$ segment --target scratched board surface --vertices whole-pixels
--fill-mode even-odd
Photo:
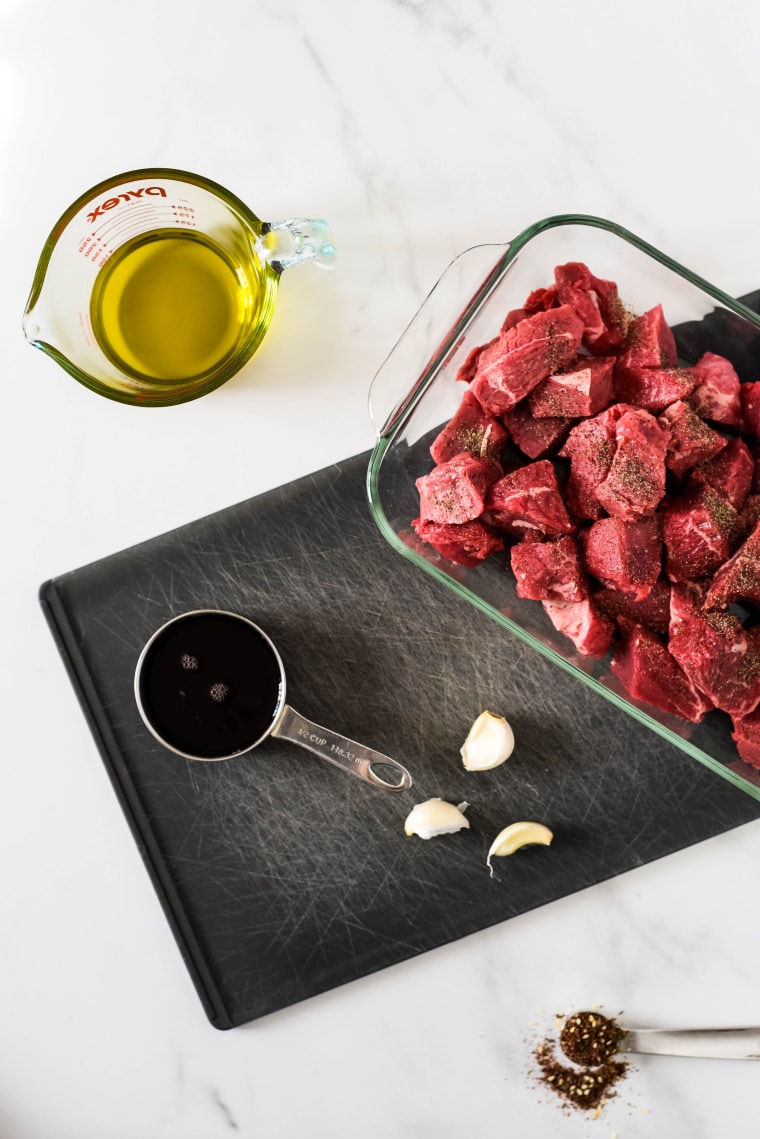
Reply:
[[[376,531],[365,500],[365,454],[48,582],[41,591],[43,606],[148,870],[211,1023],[230,1028],[557,899],[759,816],[760,805],[597,695],[399,557]],[[289,702],[302,714],[400,759],[414,774],[414,789],[399,794],[376,790],[285,742],[268,739],[251,754],[220,763],[190,762],[162,749],[142,725],[133,697],[133,675],[139,652],[150,634],[170,617],[198,607],[228,608],[254,618],[277,643],[286,668]],[[507,715],[515,728],[516,748],[509,763],[489,773],[467,774],[458,751],[473,719],[485,708]],[[470,830],[428,842],[404,836],[403,821],[414,803],[433,796],[469,803]],[[554,845],[500,860],[493,880],[484,866],[488,845],[504,824],[522,818],[539,819],[555,831]]]

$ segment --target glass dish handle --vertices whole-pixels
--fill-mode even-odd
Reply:
[[[505,261],[509,243],[473,246],[458,255],[439,278],[371,382],[368,402],[370,418],[379,439],[389,434],[402,415],[425,387],[427,380],[457,345],[472,316],[489,293],[498,285],[506,270]]]

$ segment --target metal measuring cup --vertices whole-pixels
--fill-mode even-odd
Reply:
[[[137,707],[148,730],[165,748],[191,760],[220,761],[249,752],[271,735],[296,744],[346,772],[380,788],[393,791],[407,790],[413,784],[409,772],[398,761],[306,719],[285,702],[286,684],[284,665],[274,644],[267,634],[248,618],[224,610],[206,609],[191,611],[169,620],[152,635],[140,653],[133,682]]]

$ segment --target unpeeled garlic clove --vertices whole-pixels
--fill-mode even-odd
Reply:
[[[513,752],[515,741],[511,726],[504,717],[484,710],[475,720],[460,751],[465,769],[469,771],[485,771],[490,770],[504,763]]]
[[[405,834],[414,835],[426,840],[443,834],[454,833],[463,828],[470,828],[470,823],[463,813],[469,805],[466,801],[457,806],[439,798],[431,798],[425,802],[415,805],[405,821]]]
[[[503,829],[494,840],[488,852],[487,863],[492,878],[494,872],[491,862],[491,858],[511,855],[524,845],[535,844],[550,845],[553,839],[553,833],[549,828],[542,824],[530,821],[521,821],[512,824]]]

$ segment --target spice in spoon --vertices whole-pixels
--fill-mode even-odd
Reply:
[[[564,1019],[559,1038],[561,1051],[571,1064],[564,1063],[555,1046],[555,1042],[548,1038],[542,1041],[534,1051],[534,1058],[541,1072],[540,1081],[569,1105],[581,1110],[593,1111],[595,1117],[607,1101],[615,1095],[614,1087],[629,1072],[626,1061],[614,1058],[625,1032],[616,1021],[594,1012],[580,1012]]]
[[[572,1015],[566,1019],[561,1030],[559,1040],[563,1052],[568,1059],[581,1066],[598,1066],[610,1059],[618,1049],[620,1042],[627,1033],[612,1019],[595,1012],[584,1011]]]

